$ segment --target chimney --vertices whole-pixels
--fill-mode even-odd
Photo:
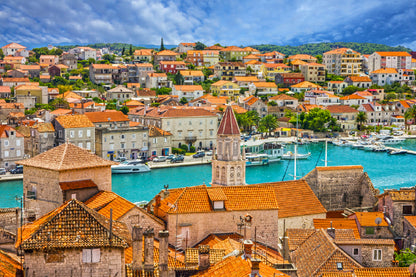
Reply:
[[[146,274],[152,274],[154,271],[154,233],[153,229],[147,229],[144,233],[145,244],[144,245],[144,269]]]
[[[243,243],[243,249],[244,253],[243,258],[247,260],[247,259],[251,259],[252,254],[252,250],[253,242],[250,240],[244,240]]]
[[[335,230],[332,226],[332,222],[331,220],[330,225],[331,227],[327,229],[327,232],[329,236],[331,236],[334,240],[335,236]]]
[[[200,245],[198,251],[199,254],[198,267],[199,270],[204,270],[210,267],[210,246],[208,245]]]
[[[169,233],[166,229],[165,231],[159,231],[158,235],[159,239],[159,271],[160,277],[168,277],[168,241]]]
[[[143,248],[142,250],[143,244],[143,229],[138,225],[134,225],[132,231],[132,257],[133,261],[132,268],[133,272],[141,271],[142,270],[142,266]]]
[[[260,276],[259,273],[260,266],[261,260],[257,259],[252,259],[251,262],[251,272],[249,276],[251,277],[255,277]]]
[[[160,205],[161,207],[161,194],[160,196],[159,194],[155,196],[154,214],[156,216],[158,216],[159,210]]]

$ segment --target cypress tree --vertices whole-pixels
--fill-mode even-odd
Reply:
[[[161,38],[161,42],[160,51],[165,50],[164,43],[163,42],[163,38]]]

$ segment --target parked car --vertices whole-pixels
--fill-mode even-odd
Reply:
[[[208,151],[204,153],[206,154],[204,155],[208,156],[212,156],[213,152],[212,151]]]
[[[153,162],[163,162],[167,161],[167,156],[160,156],[153,158]]]
[[[201,158],[205,156],[205,153],[201,151],[197,152],[197,153],[193,155],[193,158]]]
[[[5,175],[6,173],[6,169],[4,168],[0,168],[0,175]]]
[[[168,159],[166,160],[171,160],[176,157],[174,154],[171,154],[166,157]]]
[[[22,165],[18,165],[18,166],[10,171],[11,174],[22,174],[23,172],[23,167]]]
[[[172,163],[176,163],[185,161],[184,160],[184,156],[182,155],[178,155],[180,156],[177,156],[170,161]]]

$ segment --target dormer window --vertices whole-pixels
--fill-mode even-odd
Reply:
[[[213,209],[216,210],[224,210],[224,201],[213,201]]]

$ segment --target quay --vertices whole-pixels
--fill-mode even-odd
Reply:
[[[18,180],[22,180],[23,178],[23,174],[12,174],[8,172],[4,175],[0,175],[0,182],[9,181]]]

